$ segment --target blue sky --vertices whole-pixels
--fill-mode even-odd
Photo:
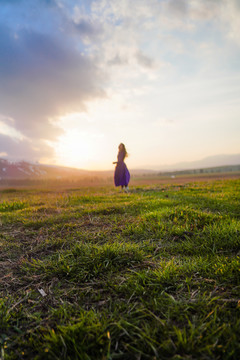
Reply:
[[[124,142],[130,154],[128,164],[130,168],[158,168],[165,164],[198,160],[210,155],[240,153],[240,34],[240,4],[238,0],[116,0],[69,1],[65,0],[5,1],[1,0],[0,8],[0,158],[34,161],[90,169],[111,169],[116,156],[118,144]]]

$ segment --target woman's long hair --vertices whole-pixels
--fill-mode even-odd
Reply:
[[[125,145],[122,143],[120,143],[119,148],[119,152],[122,152],[124,156],[123,157],[124,160],[127,156],[128,158],[128,155]],[[120,146],[122,146],[122,150],[120,150]]]

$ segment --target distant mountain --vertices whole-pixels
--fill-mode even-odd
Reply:
[[[23,161],[19,162],[9,161],[4,159],[0,159],[0,179],[11,179],[17,178],[15,179],[36,178],[59,178],[71,176],[77,176],[89,173],[88,172],[80,169],[69,168],[65,167],[37,164],[30,163]]]
[[[95,171],[79,169],[67,167],[52,165],[48,165],[31,163],[23,161],[19,162],[11,161],[4,159],[0,159],[0,180],[9,179],[44,179],[48,178],[59,179],[63,178],[84,177],[109,177],[113,175],[114,170],[99,171]],[[131,169],[131,175],[135,176],[139,176],[143,174],[153,174],[157,172],[153,170],[135,169]]]
[[[177,164],[162,166],[158,169],[162,171],[177,170],[182,170],[195,169],[213,167],[223,166],[236,165],[240,165],[240,154],[236,154],[228,155],[224,154],[222,155],[210,156],[197,161],[176,163]]]
[[[0,180],[7,179],[37,179],[52,178],[56,179],[76,177],[107,177],[112,176],[114,170],[102,171],[92,171],[73,168],[60,166],[37,164],[23,161],[19,162],[10,161],[5,159],[0,159]],[[159,172],[179,171],[186,170],[208,168],[235,165],[240,165],[240,154],[235,154],[233,155],[220,155],[208,157],[198,161],[190,162],[183,162],[171,165],[156,167],[159,170],[134,169],[130,169],[131,175],[135,176],[155,174]]]

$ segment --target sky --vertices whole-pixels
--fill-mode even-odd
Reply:
[[[0,0],[0,158],[60,165],[92,170],[106,170],[113,169],[112,161],[116,161],[119,143],[123,142],[129,154],[126,162],[130,168],[158,169],[162,166],[201,159],[208,156],[240,153],[240,0],[36,0]]]

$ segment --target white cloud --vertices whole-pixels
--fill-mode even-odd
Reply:
[[[7,118],[3,116],[0,115],[0,134],[9,136],[15,139],[22,140],[26,139],[25,138],[25,136],[19,131],[14,127],[14,120],[11,118]]]
[[[240,4],[238,0],[225,0],[227,1],[223,1],[223,3],[221,7],[221,14],[220,12],[222,23],[223,21],[224,28],[223,28],[226,33],[226,37],[233,41],[233,42],[239,46],[240,46]]]
[[[150,158],[157,160],[159,152],[174,162],[174,155],[187,156],[188,151],[182,149],[190,136],[192,146],[196,145],[195,155],[202,151],[197,142],[197,135],[201,133],[209,110],[212,134],[217,118],[221,119],[222,127],[227,126],[227,102],[231,102],[233,108],[231,121],[236,121],[234,110],[239,113],[236,102],[240,91],[233,79],[239,76],[239,33],[239,3],[235,0],[135,0],[97,0],[92,2],[74,1],[61,1],[61,6],[40,13],[37,28],[30,22],[10,31],[8,27],[3,28],[0,37],[4,49],[8,48],[1,60],[4,85],[0,86],[0,111],[11,119],[4,122],[2,133],[20,141],[22,135],[28,139],[28,149],[36,157],[40,149],[45,149],[50,159],[54,156],[52,147],[57,146],[58,152],[64,148],[66,153],[65,164],[70,159],[72,138],[77,146],[77,140],[70,131],[75,131],[84,144],[84,137],[93,148],[101,149],[83,161],[97,165],[93,157],[102,167],[111,166],[112,151],[121,140],[129,145],[132,155],[128,160],[132,167]],[[91,152],[86,142],[84,148]],[[143,146],[142,137],[147,142]]]

